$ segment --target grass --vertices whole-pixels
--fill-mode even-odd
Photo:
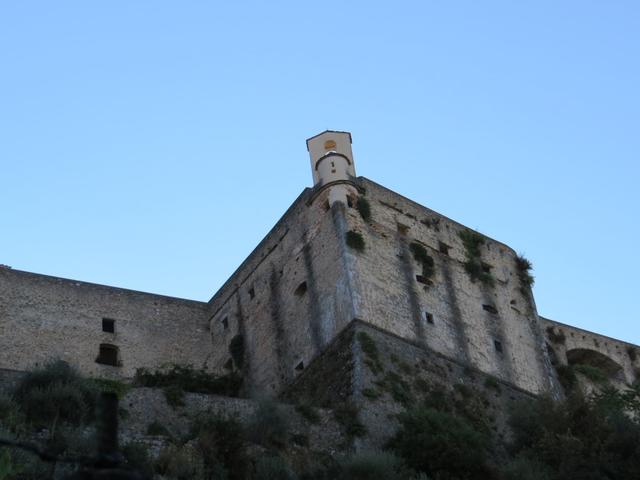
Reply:
[[[520,254],[515,257],[515,261],[517,274],[520,282],[520,291],[524,294],[534,285],[535,279],[531,274],[532,266],[531,262],[522,255]]]
[[[478,281],[487,286],[491,286],[495,285],[495,280],[491,273],[486,270],[481,260],[481,247],[484,243],[484,238],[479,234],[471,230],[461,230],[458,234],[464,246],[466,259],[464,263],[465,270],[473,282]]]

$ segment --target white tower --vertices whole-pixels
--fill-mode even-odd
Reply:
[[[347,132],[333,131],[328,130],[310,138],[306,142],[310,156],[312,172],[315,186],[321,188],[330,188],[329,197],[329,204],[333,205],[337,200],[347,205],[347,195],[356,193],[356,189],[352,186],[356,175],[351,146],[351,134]]]

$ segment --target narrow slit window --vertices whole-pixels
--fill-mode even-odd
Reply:
[[[254,299],[255,295],[255,291],[253,287],[251,287],[248,292],[250,297],[250,299]]]
[[[425,313],[425,319],[428,324],[434,324],[434,317],[432,313],[426,312]]]
[[[118,347],[114,345],[108,344],[100,344],[99,349],[99,354],[96,359],[96,363],[113,366],[119,366],[119,356]]]
[[[488,304],[483,304],[482,306],[483,310],[493,314],[498,314],[498,311],[496,307],[492,305]]]
[[[224,317],[221,321],[221,323],[223,327],[224,330],[227,330],[229,326],[228,317]]]
[[[106,318],[102,318],[102,331],[108,333],[115,333],[115,320]]]

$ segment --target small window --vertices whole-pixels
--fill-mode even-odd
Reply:
[[[307,282],[305,281],[300,284],[299,285],[294,292],[295,295],[299,297],[304,295],[307,291]]]
[[[255,291],[253,287],[251,287],[248,292],[250,297],[250,299],[254,299],[255,295]]]
[[[444,253],[443,254],[448,256],[449,254],[450,246],[442,242],[439,242],[439,249],[440,253]]]
[[[102,318],[102,331],[108,333],[115,333],[115,320],[106,318]]]
[[[501,342],[497,340],[494,340],[494,345],[496,352],[501,353],[503,353],[503,347]]]
[[[99,349],[99,354],[96,359],[96,363],[113,366],[119,366],[118,347],[113,345],[107,344],[100,344]]]
[[[495,307],[495,306],[488,304],[483,304],[482,307],[484,310],[493,314],[498,314],[498,310]]]
[[[224,330],[227,330],[229,326],[228,319],[228,317],[224,317],[221,321],[221,323],[223,327]]]
[[[425,312],[425,318],[428,324],[434,324],[434,318],[433,314],[429,313],[430,312]]]

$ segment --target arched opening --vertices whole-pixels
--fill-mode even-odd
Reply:
[[[595,350],[581,348],[577,348],[566,351],[567,363],[580,373],[584,373],[588,377],[597,376],[599,371],[608,380],[621,381],[625,381],[623,367],[606,355]]]

